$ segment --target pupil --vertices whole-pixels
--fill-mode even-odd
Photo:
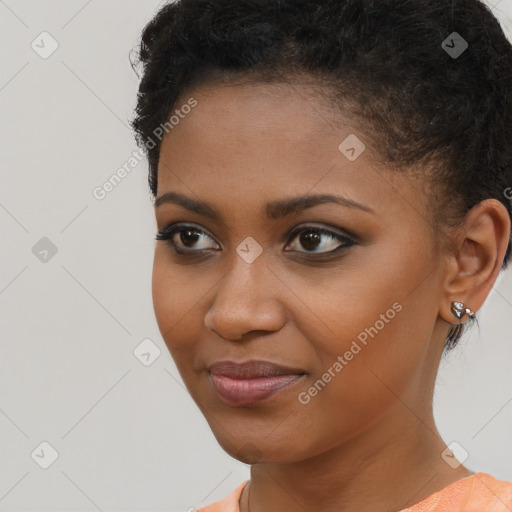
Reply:
[[[312,250],[316,248],[320,239],[320,235],[316,233],[312,233],[311,232],[307,233],[302,233],[301,236],[301,242],[304,247],[309,250]]]
[[[184,230],[186,231],[182,231],[180,236],[182,243],[186,246],[192,246],[196,243],[199,238],[199,234],[196,232],[192,230]],[[187,243],[187,237],[191,237],[188,240],[189,243]]]

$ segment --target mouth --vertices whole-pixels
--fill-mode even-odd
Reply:
[[[306,374],[305,370],[283,366],[267,361],[257,361],[253,360],[242,363],[235,363],[231,361],[221,361],[214,363],[208,367],[209,376],[214,388],[222,400],[230,405],[248,405],[266,400],[278,394],[288,390],[303,379]]]

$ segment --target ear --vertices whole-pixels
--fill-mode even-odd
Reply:
[[[451,312],[451,305],[453,301],[461,302],[475,313],[480,309],[495,283],[503,262],[511,235],[511,221],[508,211],[502,203],[494,199],[487,199],[472,208],[467,214],[463,223],[453,235],[454,239],[448,255],[444,285],[444,294],[440,314],[443,319],[454,324],[457,320]]]

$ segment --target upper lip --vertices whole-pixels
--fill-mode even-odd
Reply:
[[[262,377],[269,377],[283,375],[297,375],[306,373],[304,370],[277,364],[269,361],[259,360],[252,360],[238,363],[228,360],[214,362],[207,369],[212,373],[221,375],[237,379],[248,379]]]

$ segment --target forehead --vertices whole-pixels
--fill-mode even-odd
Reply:
[[[189,96],[184,96],[174,105],[177,110],[192,97],[198,104],[166,134],[162,142],[158,170],[158,196],[170,190],[196,195],[221,207],[226,200],[244,204],[255,203],[259,198],[269,200],[311,193],[340,193],[357,201],[378,207],[395,209],[397,205],[397,190],[406,195],[415,190],[413,182],[404,178],[401,174],[382,167],[374,157],[371,130],[360,126],[338,112],[334,113],[330,104],[309,85],[289,84],[204,85],[191,91]]]
[[[257,147],[278,150],[278,143],[286,143],[292,145],[301,145],[303,150],[312,149],[313,144],[319,149],[332,147],[333,140],[326,140],[326,135],[331,134],[333,128],[340,132],[335,135],[334,140],[344,132],[352,133],[358,130],[357,126],[341,116],[335,116],[331,105],[326,98],[326,88],[321,95],[319,86],[297,83],[250,83],[212,84],[193,89],[188,96],[183,95],[176,103],[175,108],[186,103],[189,97],[193,97],[198,105],[165,136],[162,144],[164,151],[171,139],[186,139],[197,144],[191,137],[199,138],[204,152],[209,142],[217,155],[215,144],[219,142],[232,143],[246,143],[248,151]],[[369,140],[371,134],[363,136]]]

